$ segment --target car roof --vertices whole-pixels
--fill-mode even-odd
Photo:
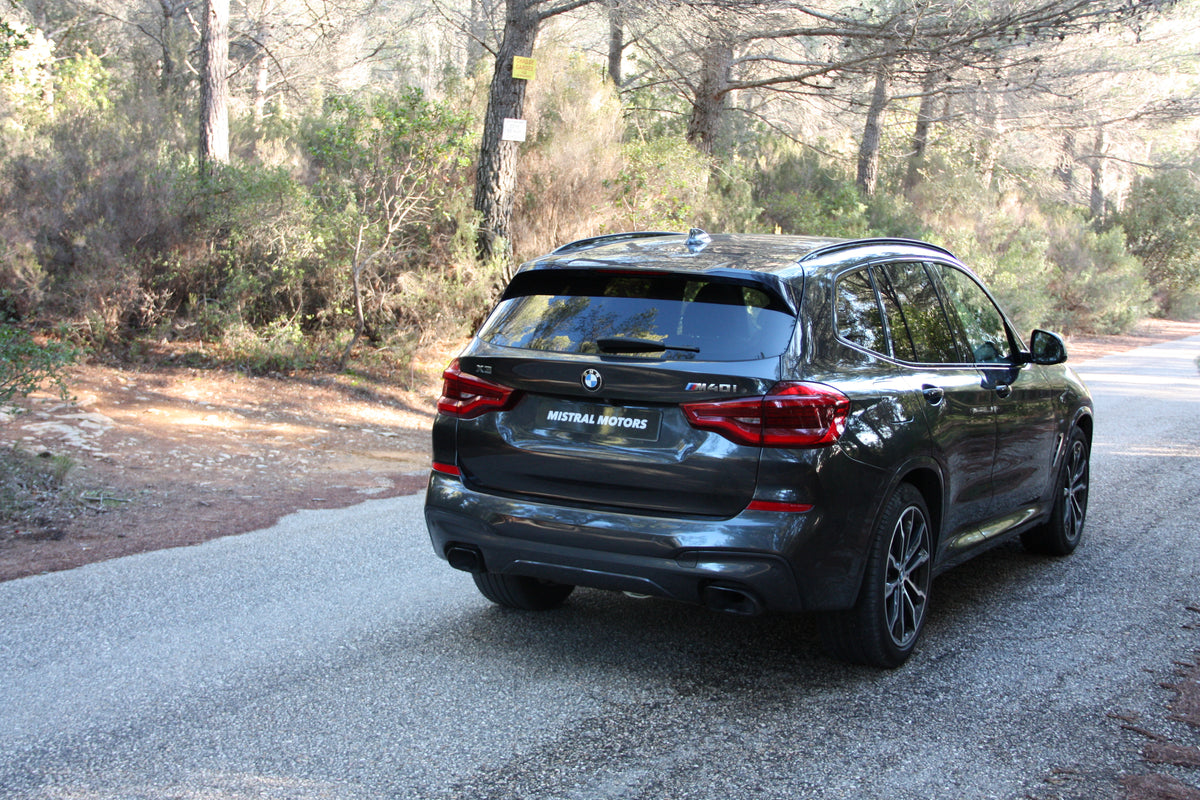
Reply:
[[[767,273],[783,277],[805,271],[806,266],[818,269],[854,261],[901,257],[949,259],[958,262],[950,252],[931,244],[909,239],[848,239],[770,234],[709,234],[694,228],[689,234],[653,231],[620,233],[583,239],[564,245],[547,255],[523,265],[522,270],[607,268],[715,273],[729,271]]]

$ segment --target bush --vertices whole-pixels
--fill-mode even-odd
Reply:
[[[522,152],[517,201],[513,221],[513,251],[518,261],[536,257],[568,241],[606,233],[640,229],[685,230],[699,223],[708,205],[709,162],[681,139],[666,135],[622,141],[625,130],[619,98],[601,70],[574,56],[549,47],[540,52],[539,80],[531,85],[526,103],[531,135]]]
[[[322,285],[323,235],[307,189],[284,168],[253,164],[227,165],[207,176],[201,176],[189,166],[177,176],[179,198],[187,198],[187,205],[178,215],[189,227],[189,239],[144,266],[143,279],[144,296],[156,298],[165,312],[159,319],[147,312],[140,315],[136,329],[152,331],[164,322],[175,322],[177,330],[210,339],[223,336],[230,326],[268,327],[283,318],[299,322],[311,319],[321,310],[326,290]]]
[[[983,279],[1019,329],[1025,330],[1044,325],[1052,307],[1052,299],[1048,288],[1054,271],[1047,257],[1049,242],[1045,219],[1040,210],[1012,197],[998,204],[985,194],[971,202],[961,198],[960,204],[946,203],[940,213],[926,221],[939,233],[933,240],[948,247]]]
[[[788,234],[858,238],[869,234],[868,208],[852,179],[825,163],[818,154],[789,142],[767,139],[758,160],[753,189],[754,202],[762,207],[761,218],[766,228]]]
[[[0,250],[0,288],[8,291],[8,311],[26,319],[41,314],[82,324],[86,319],[103,339],[113,336],[144,301],[141,265],[178,246],[185,231],[177,215],[180,208],[174,170],[158,157],[158,140],[148,138],[153,126],[116,112],[108,101],[107,77],[95,56],[87,54],[56,64],[54,108],[22,110],[22,135],[7,136],[10,154],[0,170],[0,232],[6,243]]]
[[[1126,251],[1124,235],[1118,230],[1097,234],[1078,217],[1061,223],[1052,229],[1049,256],[1057,271],[1048,288],[1054,303],[1047,322],[1064,330],[1107,334],[1122,333],[1130,329],[1147,314],[1151,305],[1150,289],[1143,275],[1141,262]]]
[[[1015,323],[1024,331],[1036,326],[1057,328],[1065,332],[1089,332],[1112,333],[1128,330],[1148,311],[1149,292],[1138,260],[1129,253],[1119,232],[1097,234],[1078,211],[1060,206],[1043,207],[1020,193],[996,193],[944,170],[933,174],[920,188],[914,203],[937,242],[946,245],[986,281]]]
[[[65,399],[69,396],[64,374],[65,369],[79,357],[79,351],[69,344],[58,342],[37,343],[31,335],[9,323],[0,321],[0,402],[7,402],[18,396],[25,397],[48,382],[56,386],[61,396]]]
[[[1153,291],[1157,313],[1170,316],[1194,316],[1200,307],[1200,181],[1191,170],[1174,170],[1136,180],[1123,210],[1114,221],[1123,228],[1129,251],[1143,261],[1147,278]]]
[[[614,193],[612,201],[621,212],[615,227],[624,230],[648,229],[685,230],[696,224],[703,208],[709,203],[708,182],[710,168],[706,158],[680,138],[662,137],[650,139],[635,139],[622,145],[622,167],[610,186]]]
[[[173,155],[154,138],[162,126],[117,110],[108,101],[105,74],[93,56],[57,66],[61,98],[80,94],[70,86],[95,88],[93,102],[77,99],[56,114],[25,114],[37,131],[0,168],[0,312],[21,320],[63,319],[96,348],[127,347],[134,339],[195,339],[212,345],[203,357],[231,361],[256,371],[311,365],[330,355],[337,333],[354,324],[358,299],[362,301],[367,330],[378,345],[411,328],[423,329],[432,316],[478,316],[462,309],[488,293],[475,290],[476,278],[490,285],[494,277],[462,257],[455,240],[474,225],[473,212],[463,206],[470,151],[468,118],[415,92],[365,101],[333,96],[321,115],[308,118],[292,132],[296,162],[286,167],[239,162],[200,177],[193,158]],[[355,288],[350,273],[357,265],[360,281]]]

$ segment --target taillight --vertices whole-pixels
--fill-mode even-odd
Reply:
[[[443,390],[437,406],[437,412],[460,419],[473,419],[490,412],[505,410],[512,407],[518,398],[517,392],[513,389],[461,372],[459,361],[455,359],[443,373]]]
[[[740,444],[774,447],[814,447],[835,443],[844,431],[850,403],[845,395],[830,386],[807,383],[780,382],[765,396],[709,402],[687,403],[681,406],[691,425],[699,429],[712,431]]]

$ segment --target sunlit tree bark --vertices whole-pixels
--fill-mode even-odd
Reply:
[[[862,193],[869,197],[874,195],[878,183],[880,154],[882,138],[882,118],[888,102],[888,84],[887,63],[881,64],[876,74],[859,151],[857,168],[856,183]]]
[[[479,256],[485,260],[503,254],[511,235],[511,222],[516,186],[519,146],[517,142],[502,140],[504,119],[523,119],[526,81],[512,77],[513,59],[518,56],[531,57],[541,23],[549,18],[586,5],[593,0],[572,0],[556,5],[536,0],[507,0],[504,32],[496,57],[485,118],[476,178],[474,207],[480,216],[480,227],[477,239]]]
[[[624,34],[623,8],[620,0],[609,0],[608,73],[610,79],[616,87],[621,87],[623,78],[622,68],[625,45]]]
[[[228,73],[229,51],[229,0],[206,0],[204,8],[204,18],[201,43],[200,163],[202,171],[206,172],[212,169],[213,164],[223,164],[229,162],[229,92]]]
[[[936,86],[939,75],[931,70],[922,81],[920,99],[914,131],[910,143],[910,150],[903,185],[904,194],[911,196],[923,179],[923,172],[926,166],[926,158],[933,119],[934,110],[938,97]]]
[[[717,139],[720,122],[728,102],[734,57],[733,44],[715,31],[702,53],[699,79],[693,92],[691,113],[686,134],[687,140],[701,152],[711,154]]]

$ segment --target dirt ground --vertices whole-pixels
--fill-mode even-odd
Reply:
[[[417,388],[400,390],[395,382],[334,375],[251,377],[235,372],[170,366],[124,367],[92,363],[75,368],[69,379],[73,403],[40,393],[22,402],[23,414],[0,414],[0,454],[15,445],[28,454],[68,456],[74,465],[68,476],[68,502],[45,502],[31,521],[19,526],[0,524],[0,581],[161,548],[186,545],[270,526],[282,516],[300,509],[345,507],[369,499],[415,493],[425,487],[429,460],[429,430],[440,385],[440,372],[457,347],[453,344],[426,354],[405,379]]]
[[[345,507],[368,499],[415,493],[424,488],[429,460],[429,429],[440,386],[440,371],[461,343],[451,343],[423,354],[405,381],[416,388],[400,390],[396,382],[329,375],[250,377],[235,372],[167,366],[140,368],[90,364],[75,369],[71,377],[73,404],[40,393],[22,403],[25,413],[0,416],[0,452],[16,445],[29,453],[67,456],[75,463],[68,480],[73,502],[48,508],[29,525],[0,527],[0,580],[59,570],[110,558],[167,547],[187,545],[269,526],[282,516],[300,509]],[[1083,360],[1151,343],[1200,334],[1200,324],[1151,320],[1124,337],[1077,337],[1067,341],[1072,360]]]

